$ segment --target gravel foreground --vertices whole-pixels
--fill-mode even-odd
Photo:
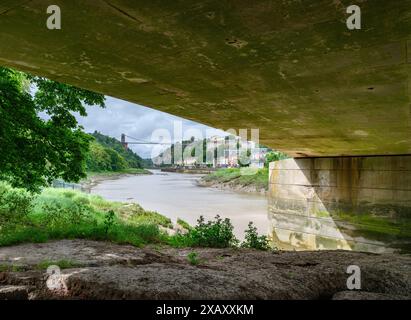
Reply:
[[[411,299],[411,259],[409,255],[386,254],[382,255],[344,251],[286,252],[265,252],[241,249],[178,249],[166,247],[153,247],[137,248],[132,246],[84,240],[62,240],[39,244],[26,244],[0,248],[0,299],[335,299],[339,300],[380,299]],[[351,291],[347,290],[347,268],[351,265],[358,265],[361,270],[361,291]],[[48,263],[66,261],[65,268],[60,270],[54,267],[40,267]],[[197,265],[192,265],[187,256],[191,252],[196,252],[198,256]]]

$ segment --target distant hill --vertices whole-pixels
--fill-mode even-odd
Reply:
[[[114,138],[107,136],[96,131],[90,135],[94,138],[90,145],[90,152],[87,161],[87,170],[96,172],[103,171],[119,171],[131,168],[140,168],[149,167],[152,165],[151,160],[143,159],[138,155],[129,149],[125,150],[120,141]]]

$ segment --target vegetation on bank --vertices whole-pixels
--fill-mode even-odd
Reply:
[[[135,204],[105,201],[102,197],[65,189],[46,188],[39,194],[33,194],[23,189],[14,188],[4,182],[0,182],[0,246],[4,246],[27,242],[44,242],[54,239],[77,239],[104,240],[122,244],[141,246],[148,244],[161,244],[179,247],[215,247],[219,248],[239,246],[260,249],[268,249],[268,239],[264,236],[259,236],[251,224],[246,233],[246,239],[242,244],[235,238],[230,220],[224,220],[217,216],[215,220],[206,222],[201,216],[196,226],[190,227],[183,221],[179,219],[179,225],[184,227],[185,231],[171,235],[166,231],[173,227],[172,221],[156,212],[147,211]]]
[[[269,184],[269,163],[289,158],[289,156],[279,151],[269,151],[265,157],[264,168],[260,168],[260,169],[244,166],[240,168],[228,168],[220,169],[203,177],[202,182],[207,185],[227,185],[235,189],[238,188],[246,188],[255,191],[268,190]]]
[[[272,150],[265,155],[265,159],[264,166],[265,168],[269,168],[269,163],[276,161],[282,160],[290,158],[287,154],[283,153],[284,152],[276,151]]]
[[[232,187],[251,187],[256,190],[268,190],[268,169],[266,168],[257,169],[249,168],[227,168],[225,169],[220,169],[203,177],[202,181],[209,184],[224,184],[228,185]]]
[[[119,243],[127,243],[140,246],[146,243],[161,242],[162,238],[159,227],[160,225],[169,226],[171,221],[155,212],[146,211],[136,204],[127,204],[106,201],[99,196],[89,195],[75,191],[63,189],[44,189],[39,195],[33,195],[22,189],[14,189],[4,183],[0,183],[0,245],[5,246],[25,242],[43,242],[53,239],[69,239],[80,238],[98,240],[107,240]]]
[[[149,170],[142,168],[127,168],[129,169],[124,169],[117,171],[100,171],[96,172],[94,171],[88,171],[87,174],[87,178],[88,180],[98,178],[113,178],[117,176],[121,176],[127,174],[137,174],[135,175],[142,174],[152,174]]]
[[[87,171],[94,172],[119,172],[130,169],[141,169],[144,167],[149,167],[153,164],[149,160],[143,159],[130,149],[125,149],[121,143],[121,142],[114,138],[107,136],[96,131],[91,135],[93,139],[90,145],[90,150],[87,156]]]

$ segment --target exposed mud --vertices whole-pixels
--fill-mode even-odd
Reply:
[[[139,173],[125,172],[111,172],[107,174],[97,174],[88,176],[87,179],[82,180],[81,183],[81,187],[83,191],[86,191],[90,193],[90,192],[95,186],[104,181],[111,180],[116,180],[125,177],[139,175],[149,175],[153,174],[151,172],[147,170],[147,172],[143,173],[144,172]]]
[[[166,247],[156,247],[136,248],[132,246],[82,240],[63,240],[40,244],[29,244],[0,248],[0,264],[3,271],[0,274],[0,299],[411,299],[411,256],[389,254],[381,255],[343,251],[297,252],[266,252],[238,249],[178,249]],[[358,265],[361,269],[361,291],[348,291],[346,283],[348,275],[346,271],[349,265]],[[61,270],[61,274],[50,274],[38,268],[45,261],[53,262],[70,261],[69,268]],[[193,251],[198,252],[199,265],[191,265],[186,255]]]
[[[203,179],[199,179],[197,182],[198,185],[203,187],[207,187],[219,189],[245,193],[254,193],[264,195],[265,195],[269,192],[264,188],[260,188],[254,185],[246,185],[236,184],[232,182],[207,181]]]

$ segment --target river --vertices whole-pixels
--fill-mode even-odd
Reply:
[[[202,175],[160,172],[159,170],[152,170],[153,175],[132,175],[110,180],[105,180],[92,188],[91,193],[98,194],[109,200],[139,203],[145,210],[156,211],[170,218],[175,222],[179,217],[192,225],[196,225],[196,221],[201,214],[207,219],[214,218],[217,214],[224,218],[229,218],[234,226],[235,235],[242,240],[249,221],[253,222],[261,234],[269,234],[269,222],[267,212],[267,199],[264,195],[232,192],[213,188],[201,187],[195,183]]]

